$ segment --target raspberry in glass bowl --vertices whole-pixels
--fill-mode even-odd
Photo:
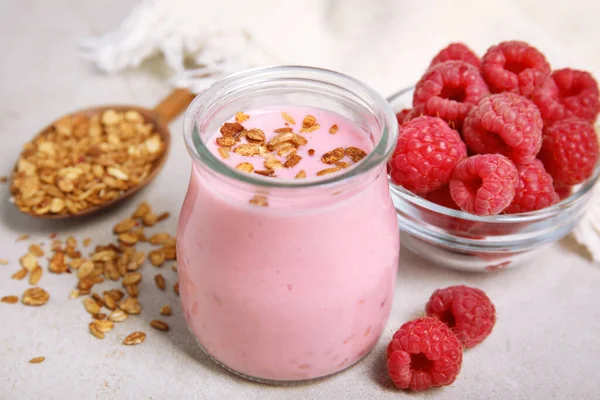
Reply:
[[[482,216],[468,213],[454,207],[448,193],[436,191],[420,196],[390,181],[391,192],[401,232],[401,241],[404,247],[440,266],[467,271],[494,271],[524,264],[541,248],[552,243],[568,234],[579,222],[588,208],[594,187],[600,174],[600,166],[596,163],[590,178],[572,187],[569,195],[564,194],[564,188],[555,186],[556,192],[560,194],[560,201],[555,204],[536,211],[513,214],[503,214]],[[387,99],[397,113],[412,107],[414,88],[407,88],[392,95]],[[416,117],[412,115],[408,119]]]

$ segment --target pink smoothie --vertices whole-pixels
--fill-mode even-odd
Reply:
[[[399,238],[395,210],[391,202],[384,165],[350,178],[336,186],[275,190],[241,189],[229,178],[217,176],[197,161],[193,167],[189,190],[179,219],[178,236],[178,256],[180,293],[186,320],[202,348],[215,360],[238,373],[265,380],[290,381],[317,378],[337,372],[357,362],[373,348],[384,328],[390,312],[398,261]],[[361,161],[345,153],[339,162],[348,163],[327,175],[317,176],[318,172],[337,165],[323,162],[322,156],[333,149],[355,147],[369,153],[374,147],[372,136],[341,115],[315,108],[287,107],[245,111],[251,118],[241,123],[246,130],[259,129],[264,132],[266,144],[278,134],[273,130],[288,126],[308,141],[294,150],[302,158],[295,166],[275,168],[271,177],[252,176],[264,179],[324,179],[346,171]],[[235,146],[246,143],[244,139],[229,148],[228,158],[223,158],[215,139],[222,134],[217,132],[206,142],[209,149],[227,165],[234,168],[241,163],[251,163],[254,171],[265,170],[266,153],[245,157],[235,152]],[[305,115],[313,115],[320,128],[310,132],[300,132]],[[281,116],[282,110],[290,115],[296,124],[287,123]],[[250,202],[257,192],[264,197],[265,203]],[[295,178],[300,171],[305,171],[307,178]],[[288,155],[276,156],[283,165]],[[335,134],[328,133],[332,125],[338,125]]]

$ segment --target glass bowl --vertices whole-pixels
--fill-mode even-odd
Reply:
[[[555,205],[538,211],[520,214],[502,214],[494,216],[479,216],[441,206],[427,200],[389,181],[400,229],[402,246],[440,266],[467,271],[493,271],[522,265],[543,247],[567,235],[579,222],[586,212],[593,194],[593,188],[599,177],[600,165],[597,165],[592,176],[585,182],[575,187],[571,195]],[[414,88],[407,88],[392,95],[387,99],[397,113],[404,108],[411,108]]]

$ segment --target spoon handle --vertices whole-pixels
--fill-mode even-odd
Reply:
[[[195,97],[193,93],[186,89],[175,89],[154,108],[154,112],[157,113],[160,119],[167,124],[175,118],[188,107],[191,102]]]

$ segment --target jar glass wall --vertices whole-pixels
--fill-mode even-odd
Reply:
[[[187,322],[203,350],[222,366],[248,378],[272,382],[307,380],[335,373],[352,365],[368,353],[376,343],[387,321],[390,312],[398,263],[399,233],[387,182],[386,165],[397,139],[397,121],[386,101],[359,81],[331,71],[301,67],[277,67],[246,71],[220,81],[195,99],[185,115],[184,135],[193,163],[189,189],[180,216],[178,230],[178,266],[180,293]],[[239,111],[272,107],[299,106],[316,107],[337,113],[353,121],[373,143],[373,151],[354,167],[331,177],[290,181],[264,178],[241,172],[227,166],[207,149],[206,143],[223,122]],[[269,206],[261,207],[248,201],[257,195],[265,198]]]

